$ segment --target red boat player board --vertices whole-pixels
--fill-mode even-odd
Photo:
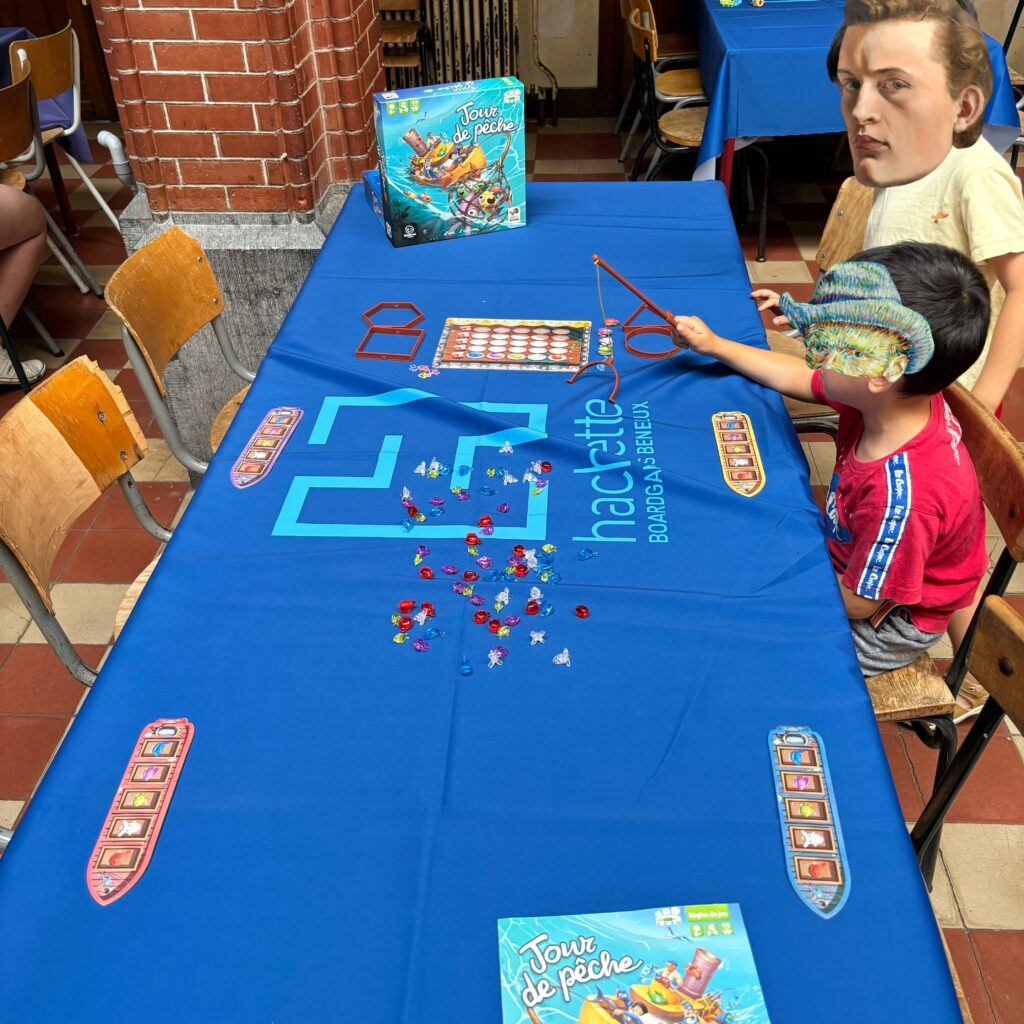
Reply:
[[[148,866],[194,733],[194,726],[186,719],[159,719],[147,725],[139,736],[87,866],[86,879],[90,894],[100,905],[107,905],[127,893],[137,882]]]
[[[434,367],[539,370],[565,371],[577,369],[588,361],[591,327],[591,321],[569,321],[447,318],[433,362]]]

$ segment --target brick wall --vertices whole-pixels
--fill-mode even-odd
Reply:
[[[377,0],[92,0],[134,173],[145,186],[153,211],[310,212],[334,182],[353,181],[376,160],[370,94],[383,88]]]

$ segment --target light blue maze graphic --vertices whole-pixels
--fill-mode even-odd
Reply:
[[[274,536],[405,538],[411,536],[399,523],[322,522],[302,521],[303,509],[311,493],[319,489],[385,489],[394,486],[394,474],[404,439],[402,434],[383,434],[374,471],[368,475],[296,476],[291,483],[273,530]],[[469,476],[459,477],[460,468],[473,466],[478,448],[500,448],[506,441],[515,446],[547,438],[547,404],[475,402],[458,404],[479,412],[507,416],[525,416],[526,425],[506,426],[486,434],[458,437],[453,456],[448,460],[453,474],[444,482],[450,486],[467,486]],[[402,388],[375,395],[324,398],[309,440],[309,445],[325,445],[340,417],[343,423],[345,409],[386,409],[423,400],[451,401],[430,392],[414,388]],[[522,484],[528,496],[525,523],[514,526],[495,526],[493,537],[511,539],[542,539],[546,536],[549,487],[534,495]],[[448,502],[449,513],[444,522],[417,524],[413,533],[417,540],[462,537],[476,526],[476,515],[471,520],[455,519],[462,502]]]

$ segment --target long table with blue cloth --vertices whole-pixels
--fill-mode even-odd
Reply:
[[[701,79],[710,101],[694,179],[701,180],[714,176],[714,162],[731,139],[844,132],[837,87],[829,80],[825,65],[829,46],[843,19],[845,0],[765,0],[762,7],[753,7],[748,0],[738,6],[724,7],[719,0],[698,0],[698,27]],[[993,92],[984,112],[984,135],[999,153],[1005,151],[1020,134],[1020,121],[1001,44],[986,34],[993,76]]]
[[[765,344],[722,185],[711,183],[533,184],[525,229],[394,250],[360,195],[349,198],[199,488],[0,864],[0,989],[5,1020],[103,1021],[136,1005],[189,1022],[307,1022],[364,1019],[399,1024],[500,1023],[498,918],[593,913],[722,901],[740,904],[771,1020],[863,1021],[867,1007],[914,1007],[903,1020],[960,1021],[955,992],[855,657],[801,449],[779,396],[694,353],[644,360],[614,346],[622,386],[611,402],[612,372],[592,367],[571,385],[566,372],[428,367],[447,317],[601,321],[593,252],[670,310],[699,315],[728,337]],[[824,744],[845,845],[846,903],[826,918],[800,900],[787,871],[768,734],[780,725],[813,729]],[[140,732],[158,720],[188,719],[195,731],[147,869],[124,896],[105,904],[89,892],[93,853]],[[412,302],[427,334],[414,362],[355,358],[373,305]],[[761,457],[764,487],[751,495],[727,487],[712,418],[723,412],[747,416]],[[301,421],[270,471],[252,487],[233,486],[230,473],[271,410],[302,409]],[[625,320],[637,299],[607,276],[601,290],[607,316]],[[497,621],[519,618],[506,635],[490,631],[501,590],[509,591]],[[517,549],[540,561],[525,577],[514,573]],[[402,336],[373,339],[378,354],[410,343]],[[436,613],[396,638],[426,601]],[[541,590],[537,615],[527,609],[532,587]]]

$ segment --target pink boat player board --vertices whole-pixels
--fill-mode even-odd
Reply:
[[[231,470],[231,481],[236,487],[243,489],[257,483],[266,477],[293,433],[303,414],[301,409],[294,407],[277,407],[268,413],[248,442]]]
[[[194,726],[186,719],[159,719],[149,724],[140,735],[113,801],[88,864],[86,878],[90,894],[100,905],[108,905],[128,892],[144,873],[150,860],[194,733]]]

